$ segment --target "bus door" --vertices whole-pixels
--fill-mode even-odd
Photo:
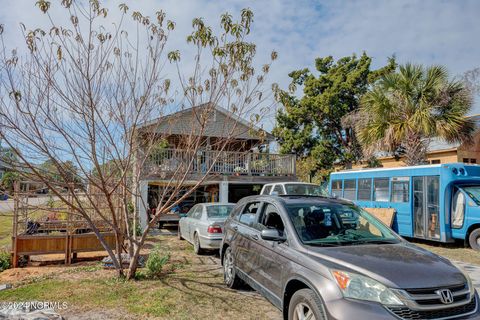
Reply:
[[[424,176],[420,177],[413,177],[413,219],[414,237],[428,239],[440,239],[439,202],[440,195],[439,180],[439,176]]]

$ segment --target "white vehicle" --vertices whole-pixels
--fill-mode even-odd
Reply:
[[[178,237],[180,240],[184,239],[193,244],[195,253],[202,254],[205,249],[219,249],[223,238],[223,226],[224,222],[229,215],[234,206],[232,203],[200,203],[192,207],[185,217],[182,217],[179,222],[178,233]]]
[[[320,196],[327,195],[327,192],[320,186],[312,183],[294,182],[282,182],[280,183],[273,183],[265,184],[262,189],[260,194],[263,195],[309,195]]]

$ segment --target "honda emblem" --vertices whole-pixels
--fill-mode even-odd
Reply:
[[[437,290],[436,292],[440,297],[441,302],[444,304],[450,304],[454,302],[454,298],[452,292],[448,289],[440,289],[442,290]]]

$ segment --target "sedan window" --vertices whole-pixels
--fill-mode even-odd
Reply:
[[[193,216],[191,216],[195,219],[200,219],[202,215],[203,211],[203,206],[199,205],[199,207],[198,205],[193,213]]]
[[[207,212],[208,218],[224,218],[228,217],[232,210],[234,206],[232,205],[216,205],[214,206],[207,206]]]
[[[187,217],[192,218],[194,215],[198,206],[196,206],[192,207],[189,211],[188,210]]]

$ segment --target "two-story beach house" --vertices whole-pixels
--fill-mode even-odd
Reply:
[[[243,197],[259,193],[265,183],[296,180],[295,156],[268,152],[269,146],[273,140],[273,135],[250,123],[241,117],[223,108],[217,106],[206,112],[202,112],[207,105],[200,106],[183,110],[157,119],[146,124],[142,127],[150,133],[152,129],[157,133],[153,139],[158,139],[161,148],[152,148],[141,167],[141,180],[139,190],[141,197],[139,212],[141,225],[146,226],[148,214],[165,196],[165,191],[181,181],[181,190],[176,197],[180,196],[195,185],[203,178],[201,185],[184,201],[191,205],[203,202],[236,202]],[[198,146],[191,148],[193,138]]]

